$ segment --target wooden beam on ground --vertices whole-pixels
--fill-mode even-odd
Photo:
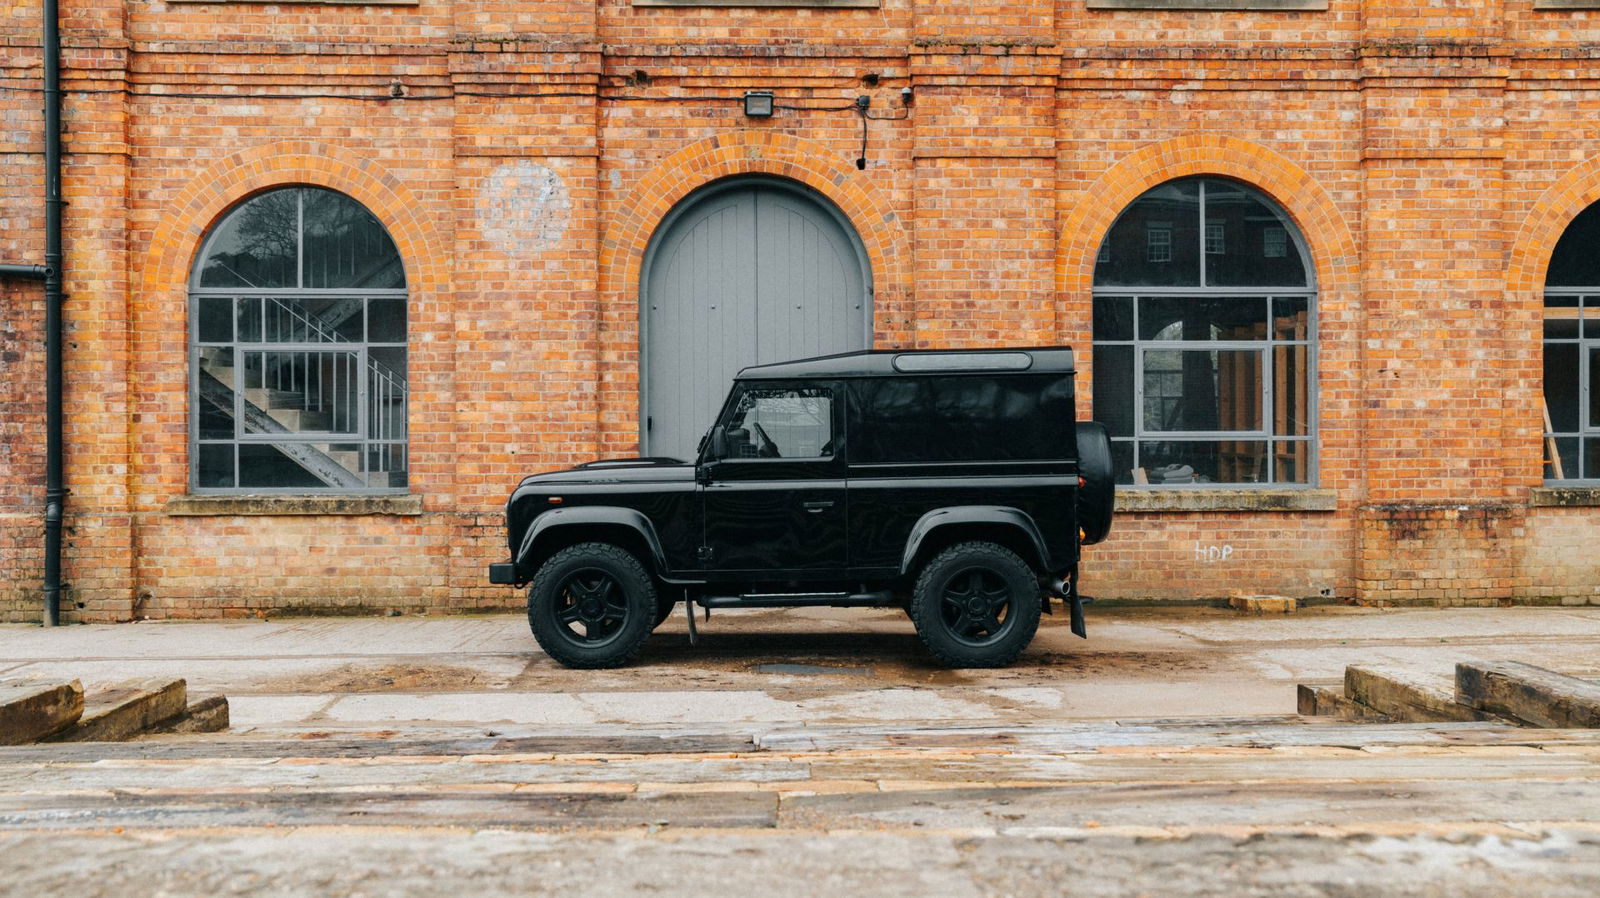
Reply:
[[[1302,685],[1297,686],[1297,701],[1299,714],[1307,716],[1324,716],[1347,720],[1367,720],[1388,721],[1387,717],[1375,710],[1351,700],[1336,690],[1327,687]]]
[[[1600,728],[1600,684],[1564,675],[1542,668],[1517,662],[1502,661],[1483,663],[1459,663],[1456,668],[1456,685],[1458,701],[1478,709],[1542,727],[1559,728]]]
[[[97,693],[87,705],[77,725],[52,737],[52,741],[85,741],[108,742],[125,741],[181,717],[185,713],[187,697],[185,680],[152,679],[121,684],[104,693]]]
[[[0,686],[0,745],[19,745],[34,742],[68,728],[78,722],[84,710],[83,691],[79,680],[64,684]]]
[[[1459,703],[1444,683],[1435,684],[1403,671],[1360,666],[1348,666],[1345,675],[1345,697],[1395,720],[1407,722],[1462,722],[1488,719],[1489,715],[1474,707]]]

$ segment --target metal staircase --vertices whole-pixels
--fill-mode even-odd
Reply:
[[[340,299],[313,316],[280,299],[265,297],[264,341],[259,348],[246,342],[233,347],[201,347],[198,367],[200,400],[236,421],[236,433],[256,435],[284,435],[268,445],[329,488],[356,490],[406,487],[408,473],[391,448],[405,445],[408,390],[403,374],[343,341],[336,328],[363,309],[361,298]],[[279,342],[299,344],[294,348],[272,348]]]

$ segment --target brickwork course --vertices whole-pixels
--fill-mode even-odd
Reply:
[[[1091,290],[1097,247],[1118,214],[1146,190],[1177,177],[1212,176],[1246,183],[1279,204],[1306,241],[1316,282],[1316,480],[1307,490],[1209,491],[1181,502],[1146,495],[1085,558],[1084,591],[1107,598],[1165,601],[1266,593],[1308,599],[1432,604],[1600,602],[1593,547],[1600,530],[1600,490],[1552,489],[1543,483],[1541,307],[1550,253],[1570,222],[1600,197],[1600,3],[1522,0],[1161,3],[1007,0],[956,5],[917,0],[737,7],[640,0],[433,0],[291,4],[63,0],[66,253],[67,620],[514,609],[521,597],[486,582],[485,564],[505,557],[501,507],[517,476],[639,449],[640,277],[651,234],[691,191],[719,179],[757,173],[804,183],[835,204],[858,233],[871,270],[873,344],[884,349],[1064,343],[1080,348],[1080,416],[1092,409]],[[387,227],[407,268],[410,501],[197,506],[189,494],[188,280],[206,231],[245,197],[282,184],[325,186],[357,199]],[[0,620],[39,619],[43,484],[43,293],[37,282],[2,281],[0,301]],[[40,262],[43,248],[39,5],[29,0],[5,0],[0,42],[0,262]],[[560,220],[533,229],[504,186],[531,171],[544,180]],[[747,119],[741,95],[760,88],[778,94],[777,115]],[[866,166],[860,169],[862,121],[848,105],[870,96]]]

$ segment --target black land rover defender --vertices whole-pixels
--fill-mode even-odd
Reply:
[[[906,609],[928,651],[952,667],[1009,665],[1031,640],[1052,596],[1064,600],[1074,634],[1086,635],[1077,583],[1080,546],[1101,541],[1110,529],[1114,493],[1108,438],[1102,425],[1074,420],[1073,354],[1067,347],[971,351],[868,351],[748,368],[740,372],[694,463],[664,457],[601,461],[523,479],[506,505],[511,561],[489,565],[490,582],[531,586],[527,609],[534,636],[551,657],[570,667],[609,667],[624,664],[681,600],[707,609],[814,606],[897,606]]]

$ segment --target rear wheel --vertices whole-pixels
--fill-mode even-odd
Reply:
[[[1012,663],[1032,639],[1039,623],[1041,610],[1040,587],[1032,569],[1012,551],[990,542],[965,542],[944,550],[924,567],[915,585],[910,612],[920,639],[932,654],[951,667],[997,667]]]
[[[540,567],[529,590],[528,619],[536,640],[550,656],[565,666],[576,668],[605,668],[621,666],[634,656],[649,635],[658,610],[656,592],[650,576],[635,556],[613,544],[592,542],[571,546],[556,553]]]

